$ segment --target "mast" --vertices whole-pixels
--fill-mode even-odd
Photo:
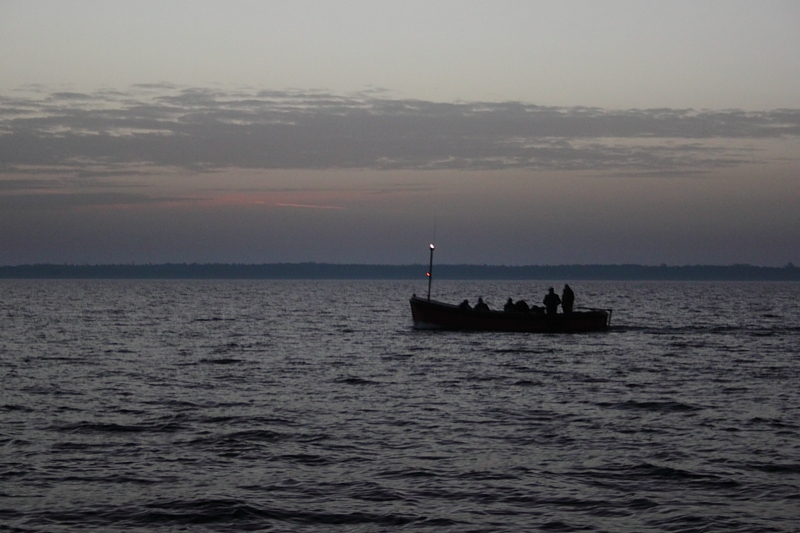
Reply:
[[[433,251],[434,253],[434,244],[430,244],[430,258],[429,269],[427,273],[428,279],[428,287],[427,300],[430,301],[430,297],[432,277]]]

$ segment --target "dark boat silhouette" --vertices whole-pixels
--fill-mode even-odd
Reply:
[[[430,295],[432,275],[434,245],[430,244],[430,264],[428,274],[428,291],[427,298],[422,298],[412,295],[410,302],[414,327],[418,329],[433,329],[510,332],[556,333],[589,332],[607,330],[610,325],[612,309],[604,309],[580,307],[569,313],[546,314],[542,308],[534,308],[527,312],[511,311],[480,310],[431,300]]]
[[[431,329],[551,333],[603,331],[610,326],[611,310],[590,308],[579,308],[571,313],[560,313],[553,315],[536,312],[481,311],[472,309],[464,309],[459,306],[413,296],[410,302],[415,329]]]

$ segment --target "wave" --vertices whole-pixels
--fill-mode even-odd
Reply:
[[[595,403],[600,407],[624,410],[640,410],[658,412],[690,412],[703,410],[702,408],[684,403],[673,401],[644,401],[626,400],[628,401],[614,403],[602,402]]]
[[[134,507],[112,508],[88,508],[70,511],[45,511],[34,514],[30,519],[31,525],[52,527],[53,524],[83,526],[115,525],[130,528],[193,527],[218,526],[239,531],[256,531],[280,524],[289,528],[294,526],[395,527],[416,524],[430,527],[455,525],[455,521],[443,519],[431,519],[425,516],[392,512],[382,513],[359,511],[331,511],[315,510],[304,505],[296,508],[260,505],[237,499],[209,499],[157,501]]]

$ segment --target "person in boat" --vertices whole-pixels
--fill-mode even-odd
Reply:
[[[544,298],[543,302],[546,308],[547,315],[556,315],[558,306],[561,304],[561,300],[557,294],[555,294],[553,287],[550,287],[548,294]]]
[[[531,310],[528,305],[524,300],[520,300],[515,303],[513,301],[510,297],[504,307],[504,311],[507,312],[527,313]]]
[[[488,311],[490,310],[488,305],[484,302],[483,303],[482,297],[479,297],[478,301],[479,302],[475,305],[474,310],[479,311]]]
[[[569,314],[572,313],[574,302],[574,294],[572,290],[567,283],[565,285],[562,292],[561,301],[562,309],[565,314]]]
[[[467,299],[465,299],[460,303],[458,307],[463,310],[471,310],[472,308],[469,303]]]

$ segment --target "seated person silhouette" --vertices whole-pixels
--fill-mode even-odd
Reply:
[[[475,305],[474,310],[479,311],[488,311],[490,310],[488,305],[484,302],[483,303],[482,297],[479,297],[478,301],[479,302]]]

